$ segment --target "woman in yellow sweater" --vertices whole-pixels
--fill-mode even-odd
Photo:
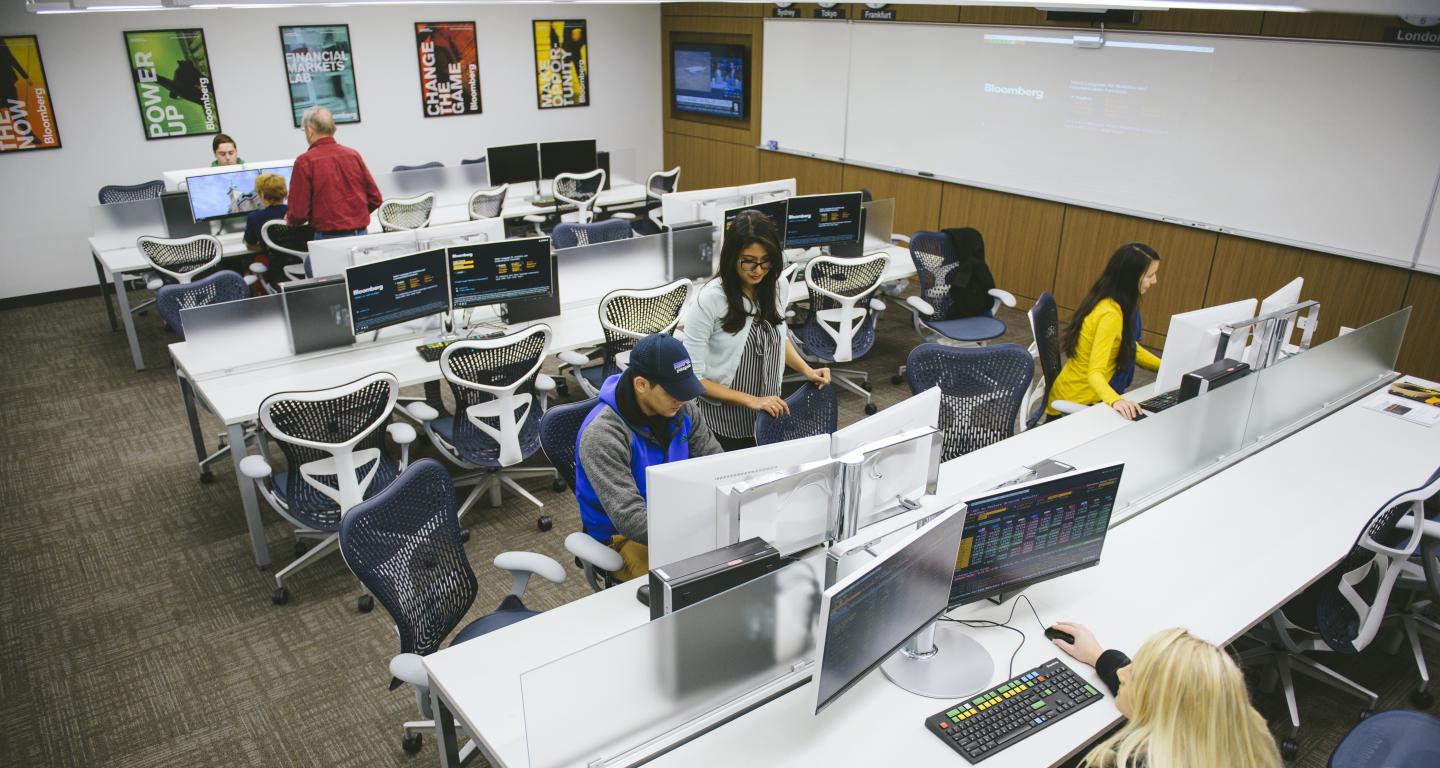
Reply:
[[[1159,256],[1150,246],[1140,243],[1127,243],[1117,250],[1080,305],[1063,339],[1063,349],[1069,358],[1053,385],[1050,395],[1051,402],[1062,400],[1087,405],[1103,401],[1129,421],[1141,413],[1138,404],[1121,397],[1132,382],[1136,364],[1153,371],[1159,369],[1160,359],[1138,344],[1142,330],[1139,306],[1140,297],[1157,283]],[[1053,418],[1062,414],[1047,403],[1046,415]]]

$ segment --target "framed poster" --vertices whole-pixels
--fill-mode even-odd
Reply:
[[[330,110],[336,124],[361,122],[348,24],[279,27],[287,77],[294,127],[300,127],[304,112],[313,107],[324,107]]]
[[[0,36],[0,153],[6,153],[60,148],[61,144],[36,35]]]
[[[421,89],[423,114],[426,118],[481,113],[481,101],[475,24],[471,22],[417,22],[415,29]]]
[[[533,27],[536,53],[537,101],[540,109],[586,106],[591,102],[588,84],[588,48],[585,19],[577,20],[534,20]]]
[[[215,91],[203,31],[198,29],[126,31],[124,35],[131,74],[136,90],[137,100],[147,140],[220,133],[221,128]]]

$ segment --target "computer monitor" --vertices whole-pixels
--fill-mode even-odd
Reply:
[[[476,243],[493,242],[505,239],[505,227],[503,219],[497,217],[429,227],[414,231],[419,250],[427,250],[435,248]]]
[[[200,221],[243,217],[251,211],[265,207],[255,188],[255,181],[261,173],[269,173],[281,176],[288,186],[293,166],[279,166],[261,169],[245,169],[229,172],[187,177],[186,184],[193,220]]]
[[[184,192],[166,192],[161,195],[162,210],[169,238],[182,238],[211,233],[211,225],[204,221],[195,221],[191,212],[188,194]]]
[[[798,248],[858,242],[861,235],[861,192],[793,197],[789,199],[785,239],[788,247]]]
[[[1304,277],[1297,277],[1270,295],[1261,300],[1257,316],[1263,315],[1282,310],[1300,303]],[[1282,336],[1280,342],[1282,346],[1288,344],[1296,324],[1296,318],[1292,317],[1285,322],[1281,332]]]
[[[877,413],[831,433],[831,455],[841,457],[870,443],[900,434],[914,427],[939,427],[939,412],[941,400],[941,389],[937,386],[907,398]]]
[[[310,352],[353,344],[355,339],[351,329],[345,279],[338,276],[284,282],[279,285],[293,352],[298,355]]]
[[[738,214],[742,211],[753,210],[760,212],[774,224],[780,241],[777,245],[783,249],[785,245],[785,238],[788,204],[788,200],[781,199],[774,201],[752,205],[746,205],[725,210],[723,216],[724,228],[727,232]]]
[[[451,305],[457,309],[530,299],[548,298],[554,291],[555,276],[554,261],[548,237],[530,238],[453,246],[446,249],[449,268],[449,284]]]
[[[952,607],[1017,591],[1034,584],[1095,565],[1099,561],[1121,478],[1123,463],[1088,471],[1075,471],[1000,490],[965,502],[969,510],[954,567],[948,605]]]
[[[662,212],[666,225],[672,227],[699,221],[710,221],[709,217],[701,209],[713,205],[715,201],[728,200],[740,205],[748,204],[749,200],[735,187],[727,187],[664,193],[661,197]]]
[[[963,505],[956,505],[937,516],[863,568],[843,578],[822,594],[816,670],[816,715],[890,657],[911,638],[932,624],[946,609],[951,574],[967,518]]]
[[[352,335],[378,330],[385,327],[449,311],[449,295],[445,249],[433,249],[371,263],[349,267],[344,271]]]
[[[767,542],[784,556],[818,545],[836,535],[844,484],[844,464],[832,458],[818,461],[719,486],[716,529],[722,546],[758,537]]]
[[[786,178],[754,183],[740,186],[736,188],[737,193],[745,198],[747,204],[756,204],[794,197],[797,193],[797,180],[793,178]]]
[[[1219,342],[1221,325],[1253,319],[1258,300],[1250,298],[1231,303],[1173,315],[1168,326],[1162,358],[1155,385],[1155,393],[1163,393],[1178,389],[1184,374],[1218,361],[1216,353]],[[1245,335],[1237,335],[1231,341],[1222,357],[1242,359],[1246,339]]]
[[[731,542],[720,540],[717,509],[718,486],[728,484],[829,458],[829,435],[819,435],[763,446],[646,467],[646,490],[649,557],[651,566],[660,566],[710,551]]]
[[[515,184],[539,181],[541,177],[538,144],[530,143],[487,148],[486,154],[489,179],[490,185]]]
[[[715,273],[715,258],[714,227],[708,222],[692,222],[668,227],[668,244],[666,280],[671,281],[679,279],[702,279],[712,277]]]
[[[545,179],[552,179],[562,173],[582,174],[597,170],[597,143],[594,139],[565,141],[543,142],[539,146],[541,177]]]

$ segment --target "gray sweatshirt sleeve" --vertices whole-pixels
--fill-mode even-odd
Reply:
[[[696,458],[720,453],[724,450],[706,423],[698,406],[694,401],[685,404],[692,426],[689,441],[689,457]]]
[[[585,474],[616,529],[628,539],[648,545],[648,519],[645,499],[639,492],[633,478],[630,451],[630,431],[618,415],[607,409],[588,426],[582,435],[579,447],[579,457],[585,469]]]

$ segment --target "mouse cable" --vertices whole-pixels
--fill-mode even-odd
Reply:
[[[948,617],[942,617],[943,621],[951,622],[974,628],[1001,628],[1018,633],[1021,638],[1020,643],[1016,646],[1009,660],[1006,679],[1013,677],[1014,663],[1027,638],[1025,632],[1011,625],[1015,612],[1020,600],[1024,600],[1042,629],[1047,626],[1040,618],[1033,604],[1024,593],[1017,595],[1012,605],[1011,610],[1005,621],[1001,622],[979,619],[973,620],[955,619]]]

